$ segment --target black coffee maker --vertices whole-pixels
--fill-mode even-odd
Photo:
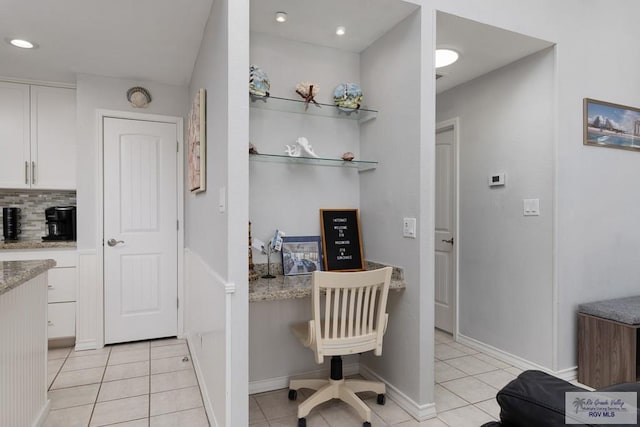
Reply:
[[[47,236],[42,237],[43,241],[76,241],[76,206],[64,206],[62,207],[52,207],[45,209]]]
[[[3,235],[5,241],[14,241],[18,240],[21,232],[21,209],[16,207],[4,207],[2,211],[3,217]]]

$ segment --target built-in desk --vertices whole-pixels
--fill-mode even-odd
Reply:
[[[320,377],[328,376],[329,358],[320,366],[315,361],[314,354],[308,348],[304,348],[290,330],[292,324],[308,321],[311,317],[311,275],[283,276],[281,264],[272,264],[271,272],[277,277],[273,279],[259,279],[249,283],[249,385],[250,393],[264,392],[288,387],[289,379],[296,376],[309,377],[316,375]],[[394,306],[393,301],[402,297],[402,293],[397,291],[405,288],[403,272],[401,268],[394,267],[390,286],[394,291],[390,293],[388,306]],[[343,367],[345,375],[357,374],[359,370],[359,360],[357,355],[350,355],[343,358]],[[266,274],[266,264],[256,265],[255,271],[261,276]],[[374,269],[384,267],[384,265],[367,262],[366,269]],[[390,312],[390,322],[393,322],[394,314]]]
[[[273,279],[268,279],[260,278],[249,283],[249,302],[281,300],[310,297],[311,293],[311,274],[284,276],[281,274],[281,266],[277,264],[274,270],[280,270],[271,274],[277,276]],[[403,273],[402,268],[394,267],[390,286],[390,290],[400,290],[405,288]],[[367,270],[371,270],[384,267],[384,265],[370,262],[366,262],[366,266]],[[261,265],[257,265],[256,270],[261,276],[266,274],[266,266]]]

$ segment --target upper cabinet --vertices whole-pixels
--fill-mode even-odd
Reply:
[[[0,188],[65,189],[76,189],[75,169],[76,157],[76,105],[74,89],[30,85],[0,82],[0,168]]]
[[[28,85],[0,82],[0,188],[30,188],[29,166],[30,156],[30,89]]]
[[[74,89],[37,86],[31,86],[31,144],[30,151],[32,168],[31,173],[31,188],[48,189],[76,189],[76,98]]]

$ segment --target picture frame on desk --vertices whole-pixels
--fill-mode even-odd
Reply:
[[[287,276],[310,274],[314,271],[323,269],[321,242],[320,236],[284,236],[281,251],[282,256],[283,274]]]

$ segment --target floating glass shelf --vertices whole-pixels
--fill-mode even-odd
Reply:
[[[343,109],[339,109],[336,105],[324,104],[320,103],[316,104],[312,103],[306,104],[304,100],[291,99],[271,96],[262,98],[250,95],[250,107],[253,108],[278,111],[314,115],[335,118],[356,120],[360,123],[373,119],[377,116],[378,111],[370,109],[363,108],[351,110]]]
[[[303,157],[292,157],[287,155],[265,154],[250,154],[250,159],[257,161],[289,163],[300,164],[352,168],[358,169],[359,172],[376,168],[379,162],[358,160],[347,161],[340,159],[323,158]]]

